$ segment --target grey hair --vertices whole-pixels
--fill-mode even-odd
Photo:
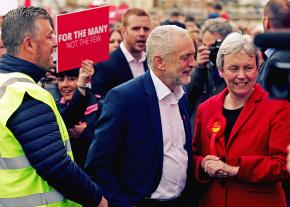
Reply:
[[[25,37],[28,35],[34,36],[36,32],[37,28],[35,24],[35,20],[39,18],[43,18],[49,21],[51,26],[53,27],[53,21],[45,9],[37,7],[20,7],[10,11],[4,16],[2,24],[2,33],[1,35],[3,43],[7,51],[7,54],[14,55],[14,56],[18,54],[20,46]]]
[[[221,18],[217,18],[213,19],[210,19],[206,20],[204,24],[203,23],[200,33],[202,38],[206,31],[213,33],[217,33],[223,37],[224,38],[229,34],[233,32],[234,30],[233,26],[229,23],[231,22],[225,20]]]
[[[183,38],[188,35],[189,35],[188,31],[180,27],[173,25],[161,25],[163,26],[158,26],[153,29],[149,35],[147,40],[146,43],[146,49],[148,66],[152,69],[152,62],[154,55],[157,55],[163,57],[163,58],[167,56],[172,52],[173,52],[176,47],[177,46],[175,41],[174,40],[176,37],[176,35],[181,36],[179,37]]]
[[[223,41],[221,45],[217,54],[216,65],[219,70],[223,70],[224,64],[224,56],[230,54],[237,53],[241,51],[244,51],[247,55],[251,56],[255,56],[257,65],[258,67],[258,49],[254,46],[253,42],[253,38],[249,35],[244,35],[240,32],[234,32],[230,34],[223,40]]]

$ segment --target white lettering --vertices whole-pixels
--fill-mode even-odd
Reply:
[[[67,33],[58,35],[58,40],[59,42],[63,41],[64,42],[72,40],[72,33],[68,33],[66,34]]]
[[[97,26],[93,28],[88,28],[88,36],[90,36],[102,33],[107,32],[108,26],[109,25],[99,25],[101,26]]]
[[[77,40],[73,40],[75,41],[67,42],[66,44],[67,48],[74,48],[78,46],[77,42],[79,41]]]
[[[97,43],[101,41],[101,35],[97,35],[95,36],[91,36],[90,38],[90,42],[93,43]]]
[[[84,29],[79,31],[74,31],[75,39],[86,37],[86,30]]]

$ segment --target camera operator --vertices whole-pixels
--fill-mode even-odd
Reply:
[[[263,25],[265,32],[279,32],[287,30],[289,31],[290,27],[290,0],[269,0],[266,4],[264,8],[263,19]],[[259,83],[263,88],[268,89],[267,80],[269,80],[269,76],[271,73],[272,79],[277,79],[272,75],[276,73],[272,67],[276,63],[290,62],[290,49],[287,50],[275,48],[265,48],[265,54],[267,58],[261,67],[257,79],[257,83]],[[287,206],[290,207],[290,180],[283,183],[285,189],[287,200]],[[289,81],[288,83],[288,89],[289,87]],[[288,100],[289,102],[289,95]]]
[[[198,66],[193,72],[191,76],[191,82],[187,86],[189,104],[191,117],[195,118],[195,113],[198,105],[210,97],[218,93],[225,88],[225,83],[223,79],[219,77],[218,71],[216,67],[216,56],[220,45],[223,39],[230,33],[234,30],[232,26],[229,22],[225,20],[220,18],[214,19],[208,19],[203,25],[201,29],[201,33],[202,45],[198,49],[197,60]]]
[[[271,0],[266,3],[264,8],[263,21],[263,25],[265,32],[278,32],[288,30],[290,29],[290,1],[286,0]],[[267,58],[264,63],[260,66],[260,70],[257,78],[257,82],[265,89],[266,87],[266,77],[269,73],[274,63],[281,62],[290,62],[290,50],[286,50],[275,48],[265,48],[265,54]]]

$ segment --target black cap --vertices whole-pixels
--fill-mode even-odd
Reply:
[[[79,68],[74,68],[76,69],[73,69],[57,73],[57,77],[61,77],[68,76],[78,77],[79,75]]]

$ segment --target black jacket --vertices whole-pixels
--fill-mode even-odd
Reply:
[[[97,206],[100,201],[101,197],[100,191],[97,185],[93,183],[90,179],[70,158],[67,154],[63,143],[61,137],[55,116],[51,108],[47,105],[33,98],[26,94],[22,103],[13,115],[9,119],[6,126],[9,128],[21,145],[31,165],[36,169],[37,173],[53,187],[67,198],[76,202],[89,206]],[[4,55],[0,61],[0,75],[3,73],[20,72],[30,76],[37,82],[45,75],[45,71],[34,64],[12,56]]]
[[[278,70],[277,68],[273,67],[275,63],[289,63],[290,61],[290,50],[287,50],[275,49],[271,55],[265,61],[260,67],[259,73],[257,79],[257,83],[259,83],[265,90],[269,92],[271,97],[272,96],[278,98],[282,98],[282,96],[285,100],[288,96],[288,101],[290,101],[290,88],[288,78],[288,71],[286,70]]]
[[[190,115],[192,118],[194,120],[197,109],[200,103],[204,102],[206,100],[210,97],[222,91],[226,86],[224,80],[220,77],[218,73],[218,69],[213,66],[210,68],[207,66],[206,68],[202,68],[198,67],[192,72],[191,79],[190,83],[186,86],[187,92],[188,90],[188,95],[189,107]]]

